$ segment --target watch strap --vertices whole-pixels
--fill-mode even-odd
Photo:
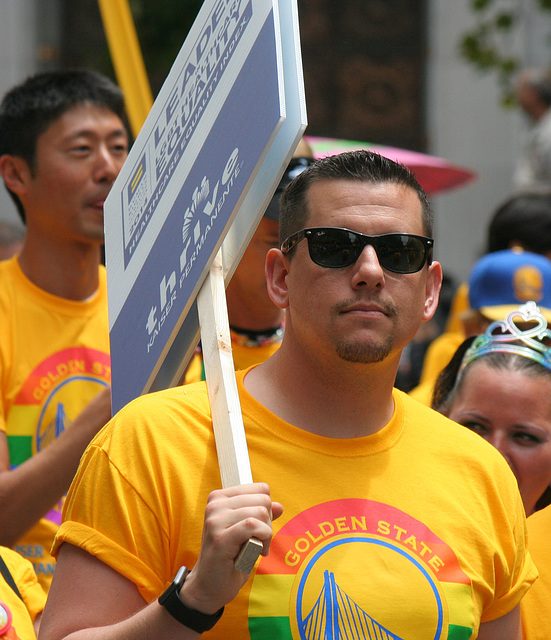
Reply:
[[[224,611],[224,606],[213,614],[206,614],[190,608],[179,598],[179,592],[182,587],[189,572],[187,568],[183,566],[178,572],[173,582],[159,598],[158,601],[168,612],[174,618],[183,625],[198,633],[202,633],[211,629],[218,621],[221,617]]]

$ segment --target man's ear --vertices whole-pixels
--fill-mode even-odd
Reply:
[[[433,317],[438,305],[440,291],[443,277],[441,264],[437,262],[432,262],[428,269],[425,293],[425,300],[423,317],[423,321],[429,320]]]
[[[278,249],[273,248],[268,251],[265,266],[265,274],[268,293],[271,300],[279,309],[286,309],[288,306],[288,299],[287,278],[289,271],[289,259]]]
[[[26,191],[26,186],[28,181],[31,177],[31,171],[26,161],[21,157],[10,155],[4,155],[0,157],[0,173],[7,188],[18,196]]]

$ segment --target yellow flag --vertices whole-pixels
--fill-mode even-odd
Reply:
[[[153,103],[153,99],[149,82],[129,5],[127,0],[98,0],[101,15],[113,64],[119,85],[125,96],[126,108],[133,135],[137,136]]]

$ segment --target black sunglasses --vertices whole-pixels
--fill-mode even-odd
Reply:
[[[431,265],[432,257],[433,239],[421,236],[405,233],[392,233],[370,236],[342,228],[335,228],[329,227],[304,229],[293,234],[286,239],[281,246],[281,250],[284,254],[288,253],[300,242],[306,237],[308,243],[309,255],[313,262],[322,267],[335,268],[347,267],[355,263],[367,244],[373,246],[380,264],[385,269],[392,272],[403,274],[411,274],[419,271],[425,263]]]

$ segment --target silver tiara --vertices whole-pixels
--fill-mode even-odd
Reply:
[[[504,321],[496,321],[491,323],[484,334],[477,336],[463,357],[458,376],[471,361],[490,353],[507,353],[516,354],[534,360],[551,371],[551,348],[543,340],[551,340],[551,335],[546,318],[541,313],[535,302],[531,301],[522,305],[516,310],[510,313]],[[523,330],[516,324],[520,322],[535,323],[532,327]]]

